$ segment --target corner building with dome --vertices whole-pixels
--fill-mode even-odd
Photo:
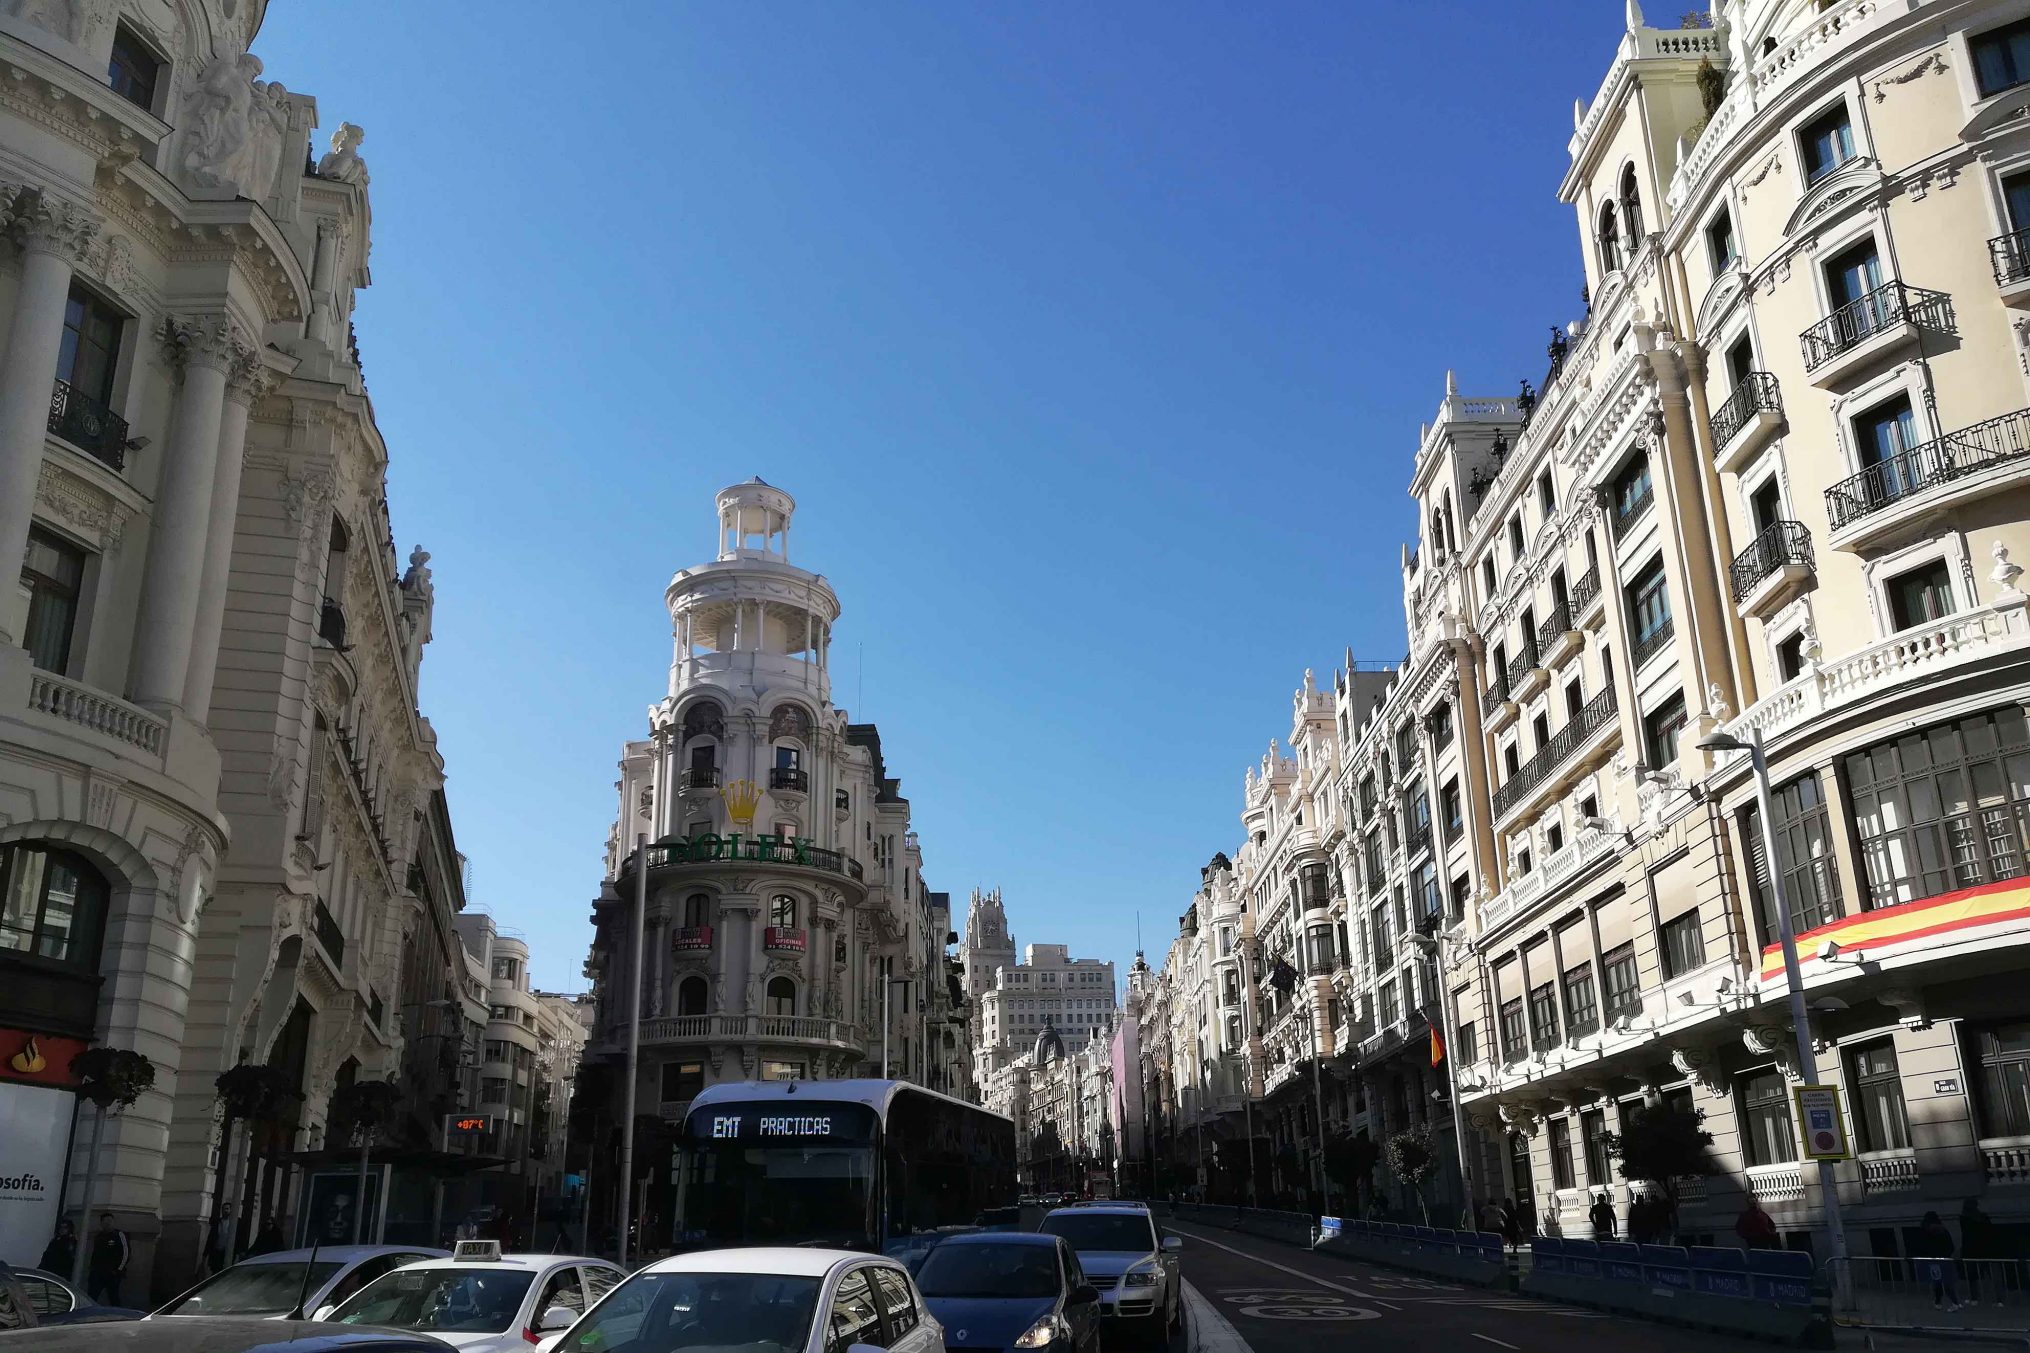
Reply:
[[[889,1076],[972,1099],[964,991],[946,947],[952,935],[949,895],[928,889],[909,802],[886,765],[876,725],[855,722],[831,700],[831,646],[842,605],[827,578],[791,562],[792,495],[757,478],[716,494],[717,557],[677,573],[664,592],[675,644],[666,695],[648,708],[647,736],[624,746],[587,971],[597,1003],[574,1132],[602,1161],[622,1122],[628,1021],[641,1020],[636,1114],[664,1125],[636,1146],[637,1181],[647,1180],[650,1219],[671,1219],[674,1142],[690,1099],[723,1081]],[[647,887],[640,1007],[630,1010],[637,869],[646,861]]]

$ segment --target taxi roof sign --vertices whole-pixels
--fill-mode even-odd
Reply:
[[[452,1257],[456,1261],[500,1261],[502,1257],[501,1241],[495,1239],[473,1239],[456,1241]]]

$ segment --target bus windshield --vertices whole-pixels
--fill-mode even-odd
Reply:
[[[682,1245],[814,1244],[863,1249],[876,1249],[876,1143],[872,1111],[856,1105],[810,1105],[795,1119],[732,1108],[692,1125],[692,1139],[686,1142],[680,1208]]]

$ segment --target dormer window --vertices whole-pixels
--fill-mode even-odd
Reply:
[[[150,48],[124,23],[117,27],[109,61],[108,79],[111,90],[145,111],[154,112],[158,86],[163,64]]]

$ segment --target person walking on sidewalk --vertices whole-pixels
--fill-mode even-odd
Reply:
[[[1743,1207],[1737,1219],[1735,1230],[1746,1249],[1753,1250],[1770,1250],[1780,1248],[1778,1231],[1773,1220],[1761,1206],[1756,1195],[1751,1192],[1746,1195]]]
[[[1981,1208],[1976,1197],[1970,1196],[1963,1201],[1960,1217],[1960,1259],[1966,1280],[1968,1304],[1978,1306],[1981,1299],[1983,1282],[1987,1282],[1989,1298],[1995,1306],[2003,1306],[2008,1282],[2001,1272],[2002,1264],[1991,1262],[2005,1258],[1992,1220]]]
[[[130,1257],[130,1248],[127,1236],[116,1224],[114,1214],[108,1211],[101,1214],[99,1228],[94,1238],[90,1252],[88,1272],[88,1292],[94,1299],[107,1306],[120,1306],[120,1289]]]
[[[1918,1270],[1921,1277],[1931,1283],[1934,1308],[1957,1312],[1960,1307],[1954,1265],[1955,1247],[1952,1235],[1936,1211],[1925,1213],[1920,1231],[1912,1247],[1914,1256],[1919,1258]]]
[[[1616,1216],[1607,1193],[1603,1191],[1596,1196],[1588,1214],[1593,1230],[1593,1238],[1597,1241],[1612,1241],[1615,1237]]]

